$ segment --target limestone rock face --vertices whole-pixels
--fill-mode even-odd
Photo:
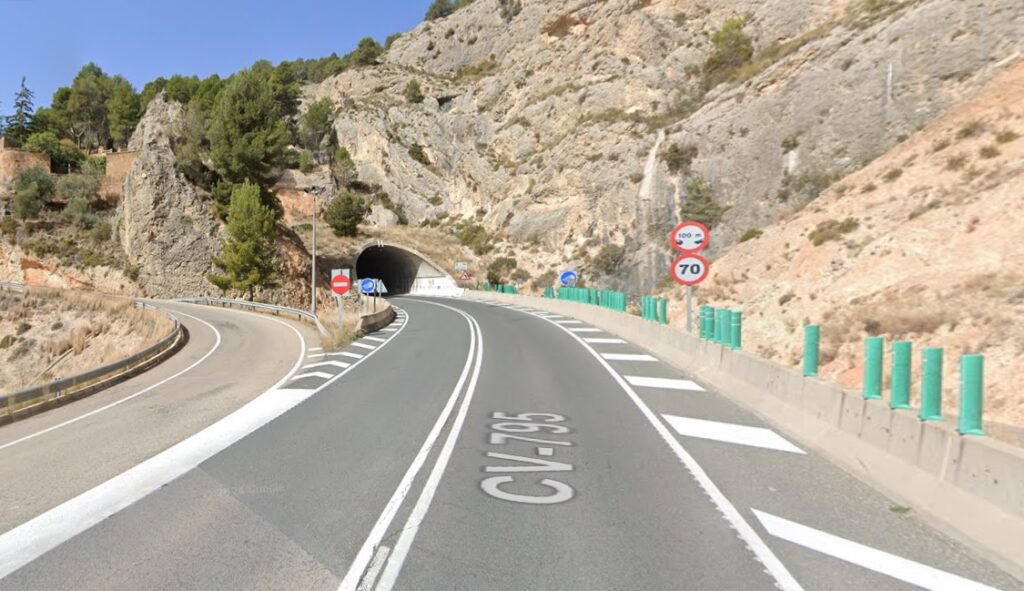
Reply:
[[[214,289],[205,278],[213,270],[212,259],[220,250],[220,229],[209,202],[201,198],[196,189],[176,170],[173,152],[165,145],[151,144],[142,151],[125,180],[124,197],[119,207],[119,225],[118,238],[131,263],[139,268],[138,280],[145,294],[157,297],[172,297],[208,294]]]
[[[1016,0],[976,2],[923,1],[888,4],[872,13],[862,2],[822,0],[712,0],[697,6],[685,0],[531,1],[506,22],[495,0],[478,0],[447,18],[422,24],[396,41],[377,67],[351,70],[304,89],[308,100],[330,96],[340,108],[335,127],[340,142],[350,151],[363,181],[378,184],[407,212],[412,226],[443,218],[442,224],[482,223],[502,246],[519,253],[519,264],[534,274],[572,264],[580,268],[591,284],[646,292],[664,275],[671,259],[666,233],[679,220],[695,178],[707,184],[715,201],[728,209],[713,231],[711,256],[718,256],[747,229],[765,226],[807,205],[829,184],[857,170],[908,137],[985,83],[1023,48],[1024,4]],[[711,51],[710,37],[726,19],[745,15],[758,60],[741,79],[727,81],[703,92],[701,67]],[[587,269],[588,260],[607,242],[626,246],[629,255],[618,271],[605,277]],[[670,171],[664,156],[674,145],[695,145],[699,153],[689,166]],[[410,78],[418,80],[427,99],[411,105],[402,94]]]
[[[161,91],[150,101],[144,114],[132,135],[128,145],[129,150],[140,150],[150,145],[158,145],[169,146],[172,135],[181,117],[183,109],[182,105],[176,101],[169,99],[166,92]]]

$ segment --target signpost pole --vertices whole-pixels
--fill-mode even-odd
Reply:
[[[692,306],[693,294],[693,290],[692,286],[687,286],[686,291],[686,332],[692,334],[693,328],[693,310]]]

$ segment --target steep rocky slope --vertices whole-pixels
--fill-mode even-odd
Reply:
[[[869,165],[835,184],[811,205],[795,215],[765,229],[762,236],[737,245],[713,264],[711,279],[697,291],[699,301],[737,307],[745,311],[745,347],[782,362],[796,364],[801,356],[802,326],[809,322],[822,324],[823,375],[855,388],[862,383],[863,337],[875,334],[914,341],[915,346],[943,346],[947,353],[947,396],[955,392],[956,363],[960,353],[983,352],[986,356],[986,417],[1024,426],[1024,409],[1018,384],[1024,365],[1024,284],[1024,174],[1024,61],[1018,61],[975,95]],[[683,322],[681,302],[672,306],[676,324]],[[950,398],[948,410],[956,411]]]
[[[332,97],[341,109],[335,127],[366,181],[380,184],[416,224],[443,218],[446,225],[477,218],[494,234],[499,254],[529,244],[540,245],[539,253],[519,260],[535,274],[567,264],[582,267],[593,285],[652,287],[663,274],[670,257],[662,238],[688,200],[693,177],[707,183],[717,204],[729,207],[716,230],[716,248],[726,247],[748,228],[763,226],[811,201],[832,179],[850,173],[905,139],[993,76],[1021,48],[1024,5],[1016,0],[879,2],[618,0],[569,2],[544,0],[525,3],[521,12],[505,20],[496,0],[479,0],[445,19],[424,23],[394,43],[380,67],[349,71],[306,89],[308,98]],[[733,78],[704,93],[701,66],[711,50],[710,35],[729,17],[744,16],[757,50],[753,61]],[[627,258],[618,270],[604,277],[587,262],[607,242],[626,246]],[[677,166],[672,173],[664,159],[676,144],[696,146],[698,153],[690,166]],[[428,97],[420,104],[409,104],[401,94],[410,79],[418,79]],[[414,158],[413,147],[420,146],[426,158]]]

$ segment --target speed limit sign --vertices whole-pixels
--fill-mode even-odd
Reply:
[[[708,227],[701,223],[696,221],[685,221],[674,228],[670,235],[670,243],[674,249],[685,254],[696,254],[708,246],[710,239],[710,233]]]
[[[691,286],[696,285],[705,280],[708,275],[710,266],[709,262],[704,257],[694,254],[687,254],[679,257],[673,262],[671,271],[672,275],[676,282],[686,286]]]

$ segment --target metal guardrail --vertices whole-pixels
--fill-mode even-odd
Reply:
[[[249,310],[254,312],[259,311],[270,312],[278,315],[283,313],[296,315],[301,320],[312,322],[323,335],[330,334],[316,316],[309,312],[293,308],[248,301],[214,297],[199,297],[195,298],[178,298],[174,301],[206,305],[218,305],[222,307],[236,307]]]
[[[172,317],[174,328],[169,334],[156,343],[141,351],[109,364],[66,378],[6,395],[0,396],[0,423],[9,422],[45,409],[79,398],[132,376],[160,362],[184,344],[185,334],[178,320]],[[0,282],[0,288],[21,291],[25,286],[18,284]],[[154,306],[140,300],[134,300],[136,307],[157,310]]]

